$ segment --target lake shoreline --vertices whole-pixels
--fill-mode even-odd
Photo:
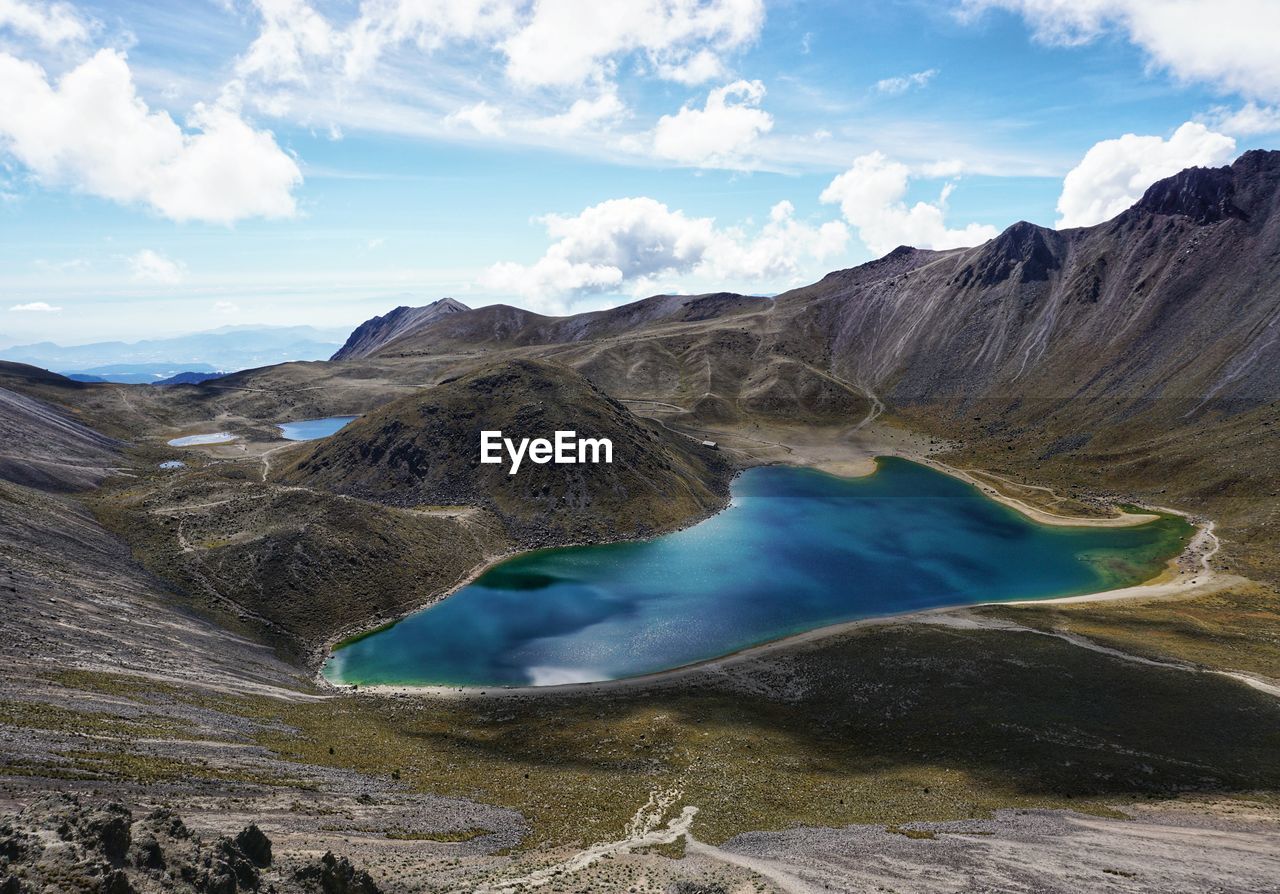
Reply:
[[[778,637],[710,658],[642,675],[592,682],[577,682],[536,686],[503,684],[479,686],[392,684],[351,684],[329,681],[322,670],[334,649],[442,601],[508,559],[531,551],[523,549],[513,550],[478,564],[464,579],[427,604],[401,614],[398,619],[363,626],[361,630],[333,640],[317,653],[316,684],[331,691],[357,691],[375,694],[459,697],[510,694],[565,694],[580,691],[651,686],[769,652],[794,647],[866,626],[915,620],[981,606],[1067,603],[1168,597],[1214,586],[1214,575],[1208,562],[1219,546],[1211,522],[1203,522],[1177,510],[1151,507],[1154,512],[1181,517],[1193,524],[1196,530],[1180,553],[1170,559],[1158,574],[1141,583],[1095,592],[1057,597],[966,603],[880,615],[836,623]],[[1084,527],[1130,527],[1159,519],[1161,515],[1124,512],[1119,516],[1094,518],[1054,515],[1004,495],[960,469],[910,451],[889,450],[867,459],[856,473],[853,463],[842,463],[842,475],[823,467],[828,464],[764,463],[759,465],[785,465],[807,468],[844,478],[861,478],[878,470],[877,456],[894,456],[932,469],[975,487],[983,497],[1015,510],[1036,523],[1057,526]],[[716,515],[717,509],[674,530],[683,530]]]

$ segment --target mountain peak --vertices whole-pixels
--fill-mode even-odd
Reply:
[[[334,361],[356,359],[367,357],[391,341],[445,316],[470,310],[467,306],[449,296],[420,307],[400,305],[383,315],[374,317],[364,322],[351,333],[343,347],[330,358]]]
[[[1191,167],[1153,184],[1134,207],[1135,211],[1150,214],[1179,215],[1187,217],[1199,224],[1214,223],[1231,217],[1247,219],[1247,215],[1235,204],[1236,180],[1234,167],[1209,168]]]
[[[1017,276],[1017,281],[1022,283],[1047,280],[1051,271],[1057,270],[1061,265],[1062,237],[1058,232],[1026,221],[1018,221],[1007,228],[994,239],[977,248],[973,261],[962,269],[954,281],[963,287],[972,283],[982,287],[989,287]]]

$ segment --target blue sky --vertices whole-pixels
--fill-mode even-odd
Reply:
[[[67,343],[152,336],[246,323],[351,325],[404,301],[423,303],[448,294],[473,305],[503,301],[555,314],[591,309],[658,292],[729,289],[766,295],[870,259],[903,242],[930,248],[975,244],[1020,218],[1048,226],[1090,225],[1117,213],[1154,180],[1191,164],[1224,164],[1247,148],[1274,146],[1280,127],[1280,66],[1266,36],[1280,33],[1280,5],[1262,0],[961,0],[957,2],[769,2],[765,0],[362,0],[199,0],[183,3],[0,1],[0,345],[46,339]]]

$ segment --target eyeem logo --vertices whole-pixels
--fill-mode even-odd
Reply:
[[[613,446],[611,440],[606,438],[576,438],[576,431],[556,431],[553,440],[523,438],[517,443],[509,438],[504,438],[501,431],[481,431],[480,458],[481,464],[499,464],[503,462],[503,447],[511,461],[509,475],[515,475],[526,457],[537,465],[552,462],[556,464],[613,463]]]

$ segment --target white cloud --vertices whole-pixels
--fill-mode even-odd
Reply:
[[[367,76],[390,50],[408,44],[426,53],[454,43],[473,42],[505,57],[507,77],[515,83],[531,87],[571,87],[590,82],[601,83],[611,80],[621,57],[641,53],[658,76],[689,85],[724,75],[723,56],[756,40],[764,22],[764,0],[597,0],[588,4],[573,0],[362,0],[358,15],[346,25],[336,26],[305,0],[254,0],[262,21],[259,36],[237,65],[238,75],[273,84],[305,84],[312,73],[338,72],[351,81]]]
[[[934,68],[902,76],[886,78],[876,82],[875,89],[881,93],[891,95],[898,95],[906,92],[911,89],[924,87],[939,73],[938,69]]]
[[[773,128],[773,116],[758,107],[765,96],[765,88],[761,81],[740,81],[711,90],[702,110],[685,104],[676,115],[665,115],[660,118],[654,131],[653,148],[657,156],[686,164],[731,167],[739,166],[761,135]]]
[[[1280,133],[1280,106],[1273,105],[1264,106],[1251,101],[1236,109],[1225,106],[1218,106],[1210,110],[1205,117],[1207,125],[1217,131],[1238,136],[1250,136],[1262,134]]]
[[[459,109],[446,117],[445,121],[448,126],[466,125],[483,135],[492,136],[499,136],[506,132],[502,119],[503,113],[501,109],[483,100],[475,104]]]
[[[173,285],[181,282],[185,277],[185,265],[170,259],[152,249],[143,249],[128,259],[132,277],[136,281]]]
[[[738,227],[719,229],[712,218],[690,217],[649,197],[610,199],[572,216],[549,215],[542,220],[553,241],[541,259],[529,266],[510,263],[495,264],[481,279],[481,284],[493,290],[518,294],[551,312],[563,312],[576,297],[592,293],[645,292],[657,279],[675,277],[704,278],[723,288],[733,284],[792,280],[803,272],[801,261],[820,261],[844,251],[849,234],[839,220],[814,226],[796,220],[791,202],[779,202],[770,212],[770,220],[753,235]]]
[[[607,89],[595,98],[584,98],[576,100],[566,112],[560,114],[533,120],[527,124],[531,130],[562,135],[570,135],[601,126],[624,116],[629,112],[614,89]]]
[[[304,0],[256,0],[255,4],[262,18],[262,25],[258,36],[237,64],[237,72],[241,77],[254,75],[269,83],[304,83],[307,79],[307,67],[310,62],[333,59],[345,42],[342,36]]]
[[[425,52],[436,50],[453,41],[496,41],[511,33],[516,26],[521,7],[525,4],[519,0],[470,0],[464,3],[453,0],[362,0],[359,17],[346,31],[343,37],[343,69],[348,78],[358,78],[372,70],[383,53],[398,45],[408,43]]]
[[[998,232],[993,226],[971,223],[960,229],[950,228],[945,223],[946,203],[952,189],[951,183],[944,187],[937,201],[932,203],[922,201],[910,206],[904,201],[912,173],[905,164],[893,161],[877,151],[857,158],[849,169],[832,180],[820,196],[821,202],[838,204],[846,221],[857,229],[859,238],[878,257],[900,245],[936,249],[975,245],[994,237]]]
[[[966,172],[968,165],[961,159],[941,159],[920,165],[916,169],[921,176],[931,179],[955,177]]]
[[[213,303],[213,311],[218,314],[225,315],[233,315],[240,313],[240,307],[236,304],[230,301],[220,300]]]
[[[63,2],[47,3],[24,0],[0,0],[0,29],[6,28],[18,33],[33,37],[46,46],[54,46],[65,43],[78,43],[88,40],[92,23],[84,19],[71,4]]]
[[[229,224],[244,217],[291,217],[297,212],[292,190],[302,179],[296,162],[277,145],[271,133],[254,129],[232,108],[223,104],[195,106],[184,130],[164,111],[152,111],[138,95],[124,53],[103,49],[52,84],[39,66],[0,52],[0,144],[46,185],[65,186],[122,203],[142,203],[176,221],[197,220]]]
[[[675,64],[663,63],[658,65],[657,70],[662,78],[689,86],[693,86],[724,77],[726,72],[724,64],[719,55],[709,49],[704,48],[685,60]]]
[[[1274,101],[1280,98],[1280,54],[1276,47],[1276,35],[1280,33],[1280,4],[1272,0],[1034,0],[963,0],[962,16],[973,16],[993,7],[1019,13],[1028,21],[1039,41],[1068,46],[1087,43],[1112,30],[1119,30],[1148,54],[1152,62],[1183,80],[1206,82],[1251,97]]]
[[[537,0],[528,19],[500,45],[508,60],[507,74],[515,82],[531,86],[570,86],[593,80],[602,81],[612,76],[616,57],[635,52],[645,53],[660,75],[689,84],[721,73],[719,54],[745,46],[756,39],[764,22],[764,0],[709,0],[699,3],[688,0],[597,0],[588,4],[570,0]]]
[[[1155,136],[1141,136],[1130,134],[1095,144],[1066,176],[1057,206],[1060,217],[1056,224],[1060,228],[1092,225],[1112,218],[1135,203],[1152,183],[1192,166],[1218,166],[1230,161],[1235,153],[1235,140],[1198,123],[1188,122],[1179,127],[1168,140]]]
[[[54,313],[61,312],[62,308],[58,306],[53,306],[45,302],[39,301],[11,306],[9,309],[12,312],[23,312]]]

